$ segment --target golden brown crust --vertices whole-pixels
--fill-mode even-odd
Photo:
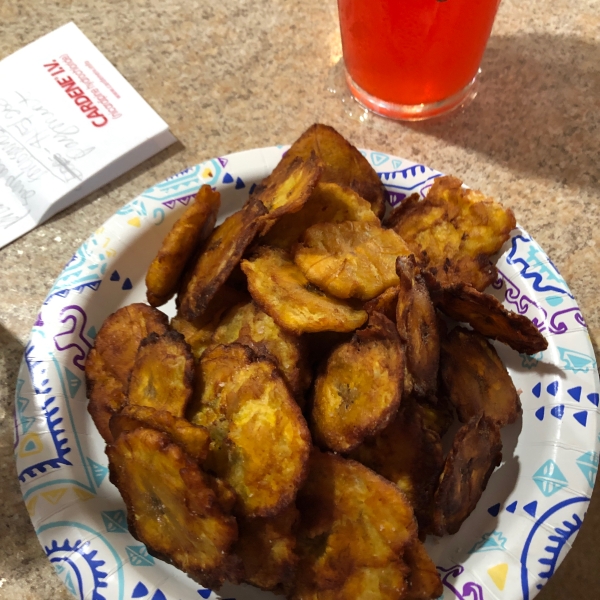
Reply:
[[[224,313],[237,304],[248,300],[249,296],[247,292],[239,290],[225,283],[217,291],[208,304],[206,308],[198,318],[190,322],[178,314],[171,319],[171,327],[182,334],[189,345],[195,358],[199,359],[211,343],[212,337],[218,326]]]
[[[527,317],[506,310],[497,299],[489,294],[479,292],[472,286],[460,283],[447,286],[441,285],[430,274],[426,280],[434,304],[444,313],[456,321],[469,323],[472,328],[487,338],[495,339],[508,345],[516,351],[531,355],[545,350],[548,345],[547,340]]]
[[[352,189],[333,183],[327,183],[319,182],[304,206],[296,213],[282,216],[277,222],[260,241],[264,245],[290,250],[300,238],[304,231],[314,224],[324,222],[339,223],[345,221],[364,221],[379,224],[379,220],[373,211],[369,202],[362,198]]]
[[[305,231],[299,243],[295,248],[294,261],[309,281],[330,294],[339,298],[357,298],[361,300],[369,300],[380,294],[388,287],[399,284],[395,266],[397,256],[406,255],[411,252],[402,239],[392,229],[384,229],[377,223],[361,221],[346,221],[339,223],[317,223]]]
[[[521,412],[519,395],[511,378],[493,346],[482,336],[476,332],[460,327],[455,327],[442,342],[442,348],[440,366],[440,376],[446,395],[456,409],[459,418],[463,423],[478,415],[484,415],[496,423],[501,427],[514,422]]]
[[[405,391],[425,397],[436,394],[440,352],[440,336],[438,326],[438,319],[427,289],[423,280],[417,272],[413,255],[407,257],[397,257],[396,268],[400,281],[396,314],[396,325],[401,339],[406,345],[406,366]]]
[[[428,525],[431,513],[431,503],[443,465],[443,456],[440,435],[425,427],[420,414],[416,410],[414,402],[405,400],[396,418],[382,431],[375,436],[367,438],[350,454],[351,458],[363,464],[399,487],[413,507],[420,529]]]
[[[141,342],[138,350],[130,377],[127,395],[128,404],[151,407],[157,410],[166,410],[176,417],[183,417],[188,403],[191,397],[194,374],[194,362],[192,353],[183,336],[176,331],[171,330],[161,335],[152,333]]]
[[[400,235],[415,254],[420,264],[432,272],[438,280],[445,284],[462,282],[470,284],[481,292],[496,279],[497,271],[488,259],[502,247],[516,225],[514,214],[480,192],[463,188],[460,180],[451,176],[436,178],[425,200],[420,201],[417,194],[407,198],[389,215],[384,224],[392,228]]]
[[[239,539],[234,549],[234,553],[240,557],[244,570],[243,580],[264,590],[269,590],[284,594],[290,587],[294,581],[298,557],[296,553],[296,533],[299,517],[299,513],[294,504],[291,504],[276,516],[267,518],[242,518],[238,519],[239,531]]]
[[[457,532],[467,517],[471,514],[480,498],[494,469],[500,464],[502,457],[501,451],[502,447],[499,427],[492,421],[481,416],[475,416],[458,430],[454,439],[452,448],[446,458],[443,471],[434,498],[434,519],[431,532],[436,535],[453,534]]]
[[[226,514],[208,476],[201,472],[197,466],[166,434],[151,429],[140,428],[123,433],[107,448],[111,480],[118,488],[127,507],[128,522],[131,533],[148,548],[149,553],[173,564],[206,587],[218,587],[227,579],[237,579],[238,573],[235,561],[228,553],[238,535],[235,518]]]
[[[105,320],[96,337],[94,347],[88,355],[85,368],[88,403],[88,410],[98,430],[106,442],[111,443],[112,437],[109,426],[110,417],[122,407],[126,400],[126,393],[130,375],[140,343],[150,333],[162,334],[168,330],[168,318],[163,312],[138,302],[119,309]]]
[[[398,299],[398,295],[400,290],[400,286],[389,287],[380,294],[371,300],[365,303],[363,308],[370,315],[376,312],[380,313],[387,317],[392,322],[396,323],[396,315]]]
[[[414,540],[407,548],[404,553],[403,558],[410,570],[407,588],[405,592],[402,596],[401,600],[432,600],[441,597],[443,593],[443,587],[440,576],[435,565],[427,553],[423,545],[419,540]]]
[[[376,172],[359,150],[351,144],[332,127],[321,124],[314,124],[305,131],[293,144],[285,154],[276,168],[275,172],[282,170],[297,157],[307,158],[314,153],[323,164],[323,170],[320,181],[325,182],[330,182],[349,187],[371,204],[374,213],[380,218],[384,215],[388,195]]]
[[[317,443],[329,449],[339,452],[349,452],[366,438],[384,429],[397,413],[402,396],[404,365],[404,354],[398,335],[392,322],[379,313],[373,313],[366,328],[356,332],[351,341],[340,345],[332,352],[315,384],[311,418],[312,431]]]
[[[322,166],[316,156],[313,154],[305,158],[298,157],[276,169],[255,188],[250,201],[260,201],[268,211],[268,219],[270,223],[284,215],[298,212],[305,204],[316,186],[322,171]]]
[[[297,400],[302,403],[304,393],[310,384],[312,378],[307,361],[307,348],[304,340],[298,336],[293,335],[280,328],[271,317],[257,307],[254,302],[250,301],[235,306],[225,315],[212,336],[211,343],[216,344],[229,344],[237,341],[252,348],[260,356],[266,356],[271,358],[279,368],[284,379]]]
[[[293,262],[288,254],[283,250],[261,246],[251,259],[242,261],[241,266],[248,279],[248,288],[256,304],[284,329],[297,334],[308,332],[335,331],[342,332],[352,331],[363,324],[367,319],[367,312],[352,307],[343,301],[329,296],[311,284]]]
[[[210,440],[209,432],[206,428],[192,424],[185,419],[173,416],[170,412],[142,406],[130,405],[124,407],[120,412],[112,416],[110,420],[110,430],[115,441],[122,432],[132,431],[141,427],[155,430],[167,434],[173,442],[180,446],[189,457],[198,462],[204,461],[208,455]]]
[[[187,262],[199,246],[203,243],[213,230],[220,206],[220,194],[207,185],[203,185],[199,190],[194,200],[179,219],[175,223],[164,239],[157,255],[151,263],[146,276],[147,298],[150,305],[159,306],[167,302],[178,289],[180,278]]]
[[[265,215],[267,211],[263,204],[256,201],[249,203],[241,210],[229,216],[221,225],[216,228],[205,243],[191,274],[178,299],[178,314],[186,320],[191,321],[198,318],[204,311],[212,298],[227,279],[240,260],[245,250],[253,240],[263,223],[261,217]]]
[[[304,480],[310,447],[310,435],[305,420],[274,363],[256,355],[249,347],[236,344],[214,346],[205,352],[199,364],[195,400],[189,412],[190,421],[205,426],[210,432],[212,441],[207,466],[234,489],[238,496],[238,513],[245,516],[274,516],[294,501],[298,489]]]
[[[311,455],[309,475],[296,503],[302,515],[298,537],[298,552],[300,556],[295,588],[290,597],[294,600],[353,600],[364,598],[399,599],[405,587],[408,569],[401,557],[406,547],[416,538],[417,530],[411,507],[397,487],[358,463],[332,454],[325,454],[314,449]]]

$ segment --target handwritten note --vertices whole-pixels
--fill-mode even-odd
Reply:
[[[166,124],[73,23],[69,23],[23,48],[0,62],[0,247],[4,246],[77,200],[125,172],[175,141]]]

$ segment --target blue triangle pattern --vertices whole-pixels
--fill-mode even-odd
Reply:
[[[545,411],[544,407],[540,407],[535,413],[535,415],[541,422],[544,418],[544,415]]]
[[[533,476],[534,481],[544,496],[549,497],[566,486],[568,482],[556,463],[553,460],[549,459],[537,470]]]
[[[532,389],[532,393],[533,393],[535,397],[539,398],[541,395],[541,383],[537,383]]]
[[[128,546],[125,548],[128,555],[130,561],[133,566],[153,566],[155,562],[153,557],[149,555],[145,546]]]
[[[230,173],[225,173],[222,180],[223,183],[226,184],[232,183],[234,180]]]
[[[148,593],[149,592],[146,586],[141,582],[139,582],[135,587],[132,593],[132,598],[140,598],[145,597]]]
[[[573,416],[577,422],[578,422],[584,427],[586,427],[587,423],[587,419],[588,413],[585,411],[581,411],[583,412],[574,413]]]
[[[517,507],[517,501],[514,501],[514,502],[507,506],[506,509],[508,512],[513,513],[514,513]]]
[[[401,166],[402,162],[401,160],[395,159],[393,160],[392,161],[392,165],[394,169],[398,169]]]
[[[551,412],[552,416],[553,416],[560,420],[563,418],[565,407],[564,405],[560,405],[553,407],[550,412]]]
[[[65,366],[65,373],[70,396],[73,399],[82,384],[82,380],[73,373],[67,368]]]
[[[151,600],[167,600],[167,599],[164,593],[159,589],[157,589],[153,595]]]
[[[249,194],[252,194],[257,186],[257,184],[255,183],[253,183],[249,191]]]
[[[596,452],[591,451],[581,455],[577,460],[576,463],[591,487],[593,487],[595,482],[596,476],[598,471],[599,457]]]
[[[64,581],[64,582],[66,586],[71,593],[72,595],[76,596],[78,595],[74,585],[71,578],[71,575],[68,571]]]
[[[97,487],[99,487],[104,479],[108,474],[108,468],[104,466],[99,464],[88,457],[88,463],[92,470],[92,474]]]
[[[371,154],[371,158],[373,165],[377,167],[386,162],[389,158],[390,157],[386,154],[376,152],[372,152]]]
[[[22,397],[18,397],[17,400],[17,405],[18,411],[19,413],[23,413],[26,409],[29,403],[30,399],[28,398]]]
[[[240,189],[245,187],[245,183],[243,181],[240,177],[237,177],[235,187],[235,189]]]
[[[133,288],[132,283],[130,279],[128,278],[126,278],[123,284],[122,289],[123,290],[129,290]]]
[[[22,417],[21,420],[21,424],[23,429],[23,433],[27,433],[35,422],[35,417]]]
[[[118,272],[118,271],[114,270],[110,277],[110,281],[118,281],[120,280],[120,276]]]
[[[530,503],[524,506],[523,505],[523,509],[526,513],[535,518],[537,509],[537,501],[534,501]]]
[[[577,386],[568,390],[569,395],[576,401],[578,402],[580,401],[581,393],[582,389],[581,386]]]
[[[111,533],[128,533],[126,512],[122,510],[115,510],[113,511],[105,511],[101,513],[102,518],[107,531]]]
[[[600,398],[599,394],[597,393],[592,393],[587,395],[587,399],[594,405],[597,407],[599,406]]]
[[[502,504],[498,503],[488,508],[488,513],[494,517],[496,517],[499,513],[501,505]]]
[[[547,392],[553,396],[557,396],[556,395],[558,391],[559,383],[560,382],[556,381],[547,386]]]
[[[95,339],[97,332],[95,326],[92,326],[87,332],[87,336],[92,339]]]
[[[203,590],[198,590],[198,593],[202,599],[208,599],[212,593],[211,590],[205,589],[201,589]]]

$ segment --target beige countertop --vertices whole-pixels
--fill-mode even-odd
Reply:
[[[72,19],[168,123],[180,142],[88,197],[0,251],[0,599],[70,599],[39,545],[20,494],[12,451],[13,399],[19,362],[32,324],[49,288],[77,247],[116,210],[151,185],[189,165],[234,151],[291,142],[312,122],[330,123],[357,145],[402,156],[457,176],[513,208],[521,224],[535,236],[571,287],[587,321],[596,352],[600,335],[600,303],[596,300],[600,275],[600,14],[596,0],[503,1],[484,60],[479,97],[466,110],[438,122],[404,125],[366,114],[349,100],[339,79],[341,50],[335,0],[223,0],[219,2],[138,0],[119,2],[104,0],[3,0],[0,4],[0,59]],[[539,596],[541,600],[569,598],[594,599],[599,597],[600,501],[596,492],[578,538],[560,569]]]

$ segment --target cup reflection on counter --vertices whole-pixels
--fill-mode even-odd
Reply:
[[[405,120],[421,120],[442,114],[465,104],[476,95],[476,82],[482,57],[489,37],[500,0],[338,0],[341,35],[347,82],[354,97],[367,108],[389,118]]]

